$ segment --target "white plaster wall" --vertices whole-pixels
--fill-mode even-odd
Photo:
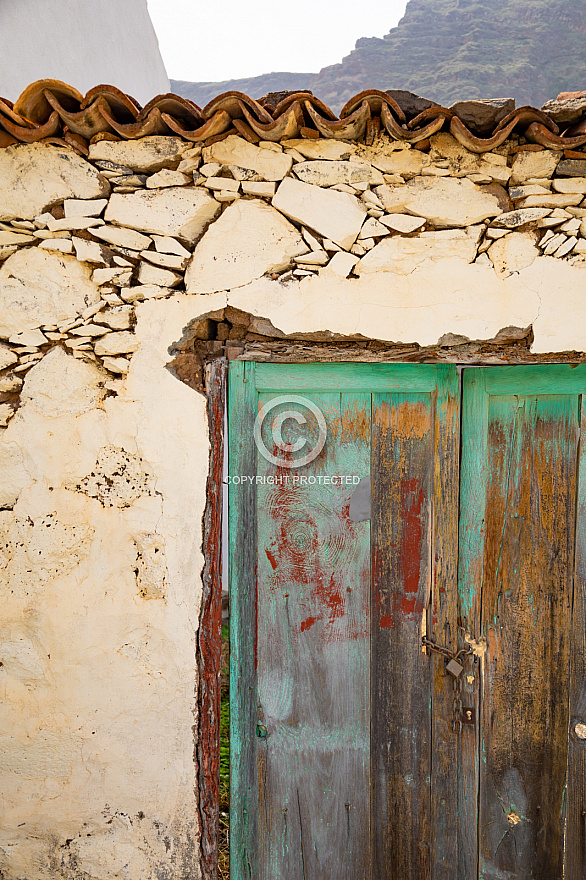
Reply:
[[[488,340],[502,328],[534,326],[533,352],[585,351],[586,261],[543,256],[532,246],[528,266],[505,273],[474,259],[477,245],[458,238],[443,257],[430,238],[393,238],[395,250],[378,271],[342,278],[329,263],[301,281],[282,271],[292,253],[307,254],[299,228],[289,229],[271,204],[247,198],[235,209],[195,186],[188,175],[200,161],[197,149],[174,138],[108,145],[107,149],[125,151],[124,161],[149,169],[157,186],[128,200],[132,210],[121,216],[113,198],[104,214],[111,233],[130,235],[135,228],[160,238],[179,236],[166,258],[186,279],[190,294],[139,280],[146,261],[117,288],[109,286],[112,256],[85,263],[74,221],[35,218],[40,227],[57,224],[55,243],[66,250],[51,253],[27,232],[38,212],[75,195],[83,202],[109,196],[109,186],[86,160],[45,145],[0,150],[5,170],[0,177],[0,205],[8,222],[0,228],[0,381],[25,380],[19,402],[2,402],[0,436],[0,696],[0,876],[5,880],[190,880],[199,876],[199,812],[195,747],[197,683],[196,635],[201,601],[202,533],[209,446],[205,399],[167,371],[171,348],[195,318],[230,305],[267,319],[284,333],[327,331],[430,346],[447,333]],[[114,330],[75,354],[75,331],[135,308],[137,323],[107,325]],[[241,161],[261,162],[267,178],[284,159],[273,150],[247,147]],[[158,555],[147,580],[141,576],[141,552],[156,545]],[[183,279],[168,271],[160,283],[174,285]],[[416,249],[416,259],[400,250],[401,241]],[[175,177],[169,190],[160,166]],[[511,232],[510,241],[523,240],[523,233]]]
[[[22,451],[25,487],[13,510],[0,512],[0,578],[3,594],[1,633],[4,663],[0,671],[0,691],[3,709],[0,736],[0,771],[3,795],[0,810],[0,873],[11,880],[83,876],[137,880],[197,877],[198,820],[193,731],[196,690],[195,638],[201,592],[200,573],[202,566],[200,523],[204,500],[208,450],[204,399],[164,371],[167,340],[177,339],[192,307],[181,300],[144,305],[138,332],[141,343],[123,393],[85,411],[69,414],[60,409],[60,388],[48,388],[42,412],[26,402],[5,432],[1,444]],[[100,449],[110,444],[140,458],[151,489],[125,508],[103,507],[98,500],[70,489],[92,470]],[[164,540],[167,573],[165,598],[145,599],[137,592],[135,536],[153,532]]]
[[[29,84],[39,79],[54,78],[70,84],[84,94],[99,83],[112,84],[136,98],[143,105],[158,94],[169,92],[169,82],[145,0],[11,0],[6,0],[0,4],[0,33],[2,37],[2,51],[0,55],[0,95],[14,101]]]

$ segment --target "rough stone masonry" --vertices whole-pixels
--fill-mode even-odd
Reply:
[[[472,153],[444,131],[417,149],[381,133],[370,144],[316,137],[253,143],[235,134],[202,146],[169,135],[133,140],[95,139],[86,159],[62,143],[16,144],[0,150],[0,577],[3,605],[0,633],[2,819],[0,825],[0,873],[4,880],[105,879],[178,880],[199,876],[198,793],[193,734],[197,712],[196,637],[201,597],[202,533],[209,446],[204,398],[168,369],[172,349],[190,326],[212,343],[222,323],[233,357],[246,356],[242,332],[221,321],[227,307],[252,316],[252,341],[287,334],[334,334],[429,346],[446,337],[462,341],[492,339],[503,327],[533,328],[535,353],[583,353],[586,349],[586,159],[530,144],[516,133],[490,152]]]

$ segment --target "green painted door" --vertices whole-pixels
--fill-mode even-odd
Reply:
[[[421,636],[435,625],[446,645],[456,648],[456,578],[459,387],[456,369],[448,366],[378,365],[272,365],[233,363],[229,385],[232,789],[231,872],[237,880],[334,880],[454,878],[457,856],[456,730],[452,723],[453,685],[440,657],[422,653]],[[373,475],[372,511],[356,515],[350,507],[371,495],[366,479]]]
[[[229,405],[232,786],[231,871],[234,880],[565,880],[586,878],[586,562],[584,558],[586,474],[580,439],[586,366],[465,369],[462,383],[455,367],[444,365],[273,365],[236,362],[230,368]],[[446,663],[460,649],[461,674],[451,675]]]
[[[476,640],[478,658],[462,677],[462,703],[476,712],[477,724],[462,726],[459,774],[459,816],[460,880],[478,876],[483,880],[581,880],[586,877],[586,681],[585,658],[586,592],[585,528],[586,476],[583,441],[586,366],[565,365],[464,370],[459,578],[461,631]]]

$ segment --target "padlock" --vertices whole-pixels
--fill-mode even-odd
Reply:
[[[464,667],[455,659],[451,659],[446,666],[447,671],[451,674],[456,678],[458,678],[462,672]]]

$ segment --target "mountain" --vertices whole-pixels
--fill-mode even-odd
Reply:
[[[366,88],[406,89],[446,106],[460,100],[481,97],[514,97],[518,106],[528,104],[539,106],[560,92],[586,89],[586,5],[583,0],[421,0],[409,0],[403,19],[383,38],[363,38],[358,40],[355,49],[338,64],[323,68],[318,74],[273,73],[253,78],[215,83],[192,83],[172,81],[173,90],[203,106],[220,92],[236,89],[257,98],[270,91],[309,89],[334,110],[339,111],[348,99]]]

